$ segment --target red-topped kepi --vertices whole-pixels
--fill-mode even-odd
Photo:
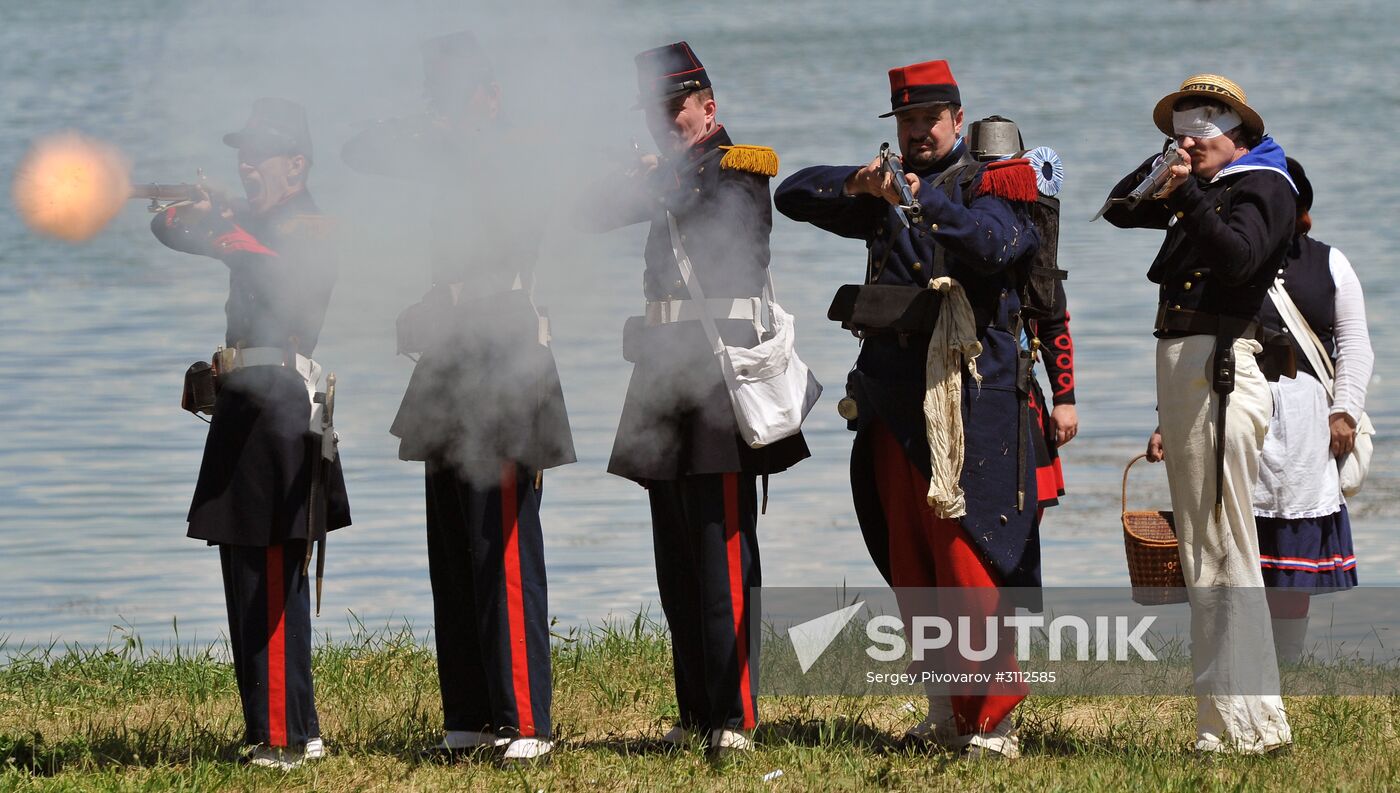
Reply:
[[[942,104],[961,105],[959,90],[946,60],[934,60],[900,67],[889,70],[892,110],[879,117],[889,117],[900,111]]]
[[[639,88],[638,108],[655,103],[661,103],[676,97],[712,86],[706,70],[686,41],[682,41],[645,51],[635,57]]]

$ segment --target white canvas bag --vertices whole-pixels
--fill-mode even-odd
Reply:
[[[1282,280],[1276,279],[1269,294],[1290,332],[1297,339],[1312,369],[1316,373],[1331,402],[1334,391],[1332,363],[1322,342],[1308,324],[1284,287]],[[1363,410],[1357,422],[1356,433],[1353,450],[1338,461],[1340,484],[1344,496],[1351,497],[1359,492],[1369,471],[1374,448],[1372,437],[1375,431],[1369,416]]]
[[[668,211],[667,218],[674,255],[691,298],[702,307],[700,319],[724,377],[741,438],[752,448],[760,448],[796,434],[822,392],[822,387],[795,351],[795,319],[774,300],[771,272],[764,287],[763,302],[767,309],[770,329],[753,348],[725,345],[707,308],[705,296],[681,242],[675,217]]]

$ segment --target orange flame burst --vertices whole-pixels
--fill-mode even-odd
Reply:
[[[22,220],[34,231],[70,242],[84,242],[102,230],[119,211],[131,192],[128,161],[119,150],[107,143],[68,130],[37,140],[17,168],[12,187],[14,203]]]

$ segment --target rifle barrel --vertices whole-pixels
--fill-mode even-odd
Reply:
[[[161,201],[172,201],[195,200],[200,196],[196,185],[186,183],[178,184],[164,184],[150,183],[142,185],[134,185],[131,192],[130,198],[135,199]]]

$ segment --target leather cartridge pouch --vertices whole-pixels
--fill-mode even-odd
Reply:
[[[849,284],[839,287],[828,310],[828,319],[840,322],[844,328],[854,331],[889,331],[914,334],[931,334],[935,326],[943,295],[934,290],[913,286],[882,284]]]
[[[202,413],[213,416],[217,390],[217,378],[213,367],[208,361],[198,361],[191,365],[185,372],[181,402],[181,408],[192,413]]]

